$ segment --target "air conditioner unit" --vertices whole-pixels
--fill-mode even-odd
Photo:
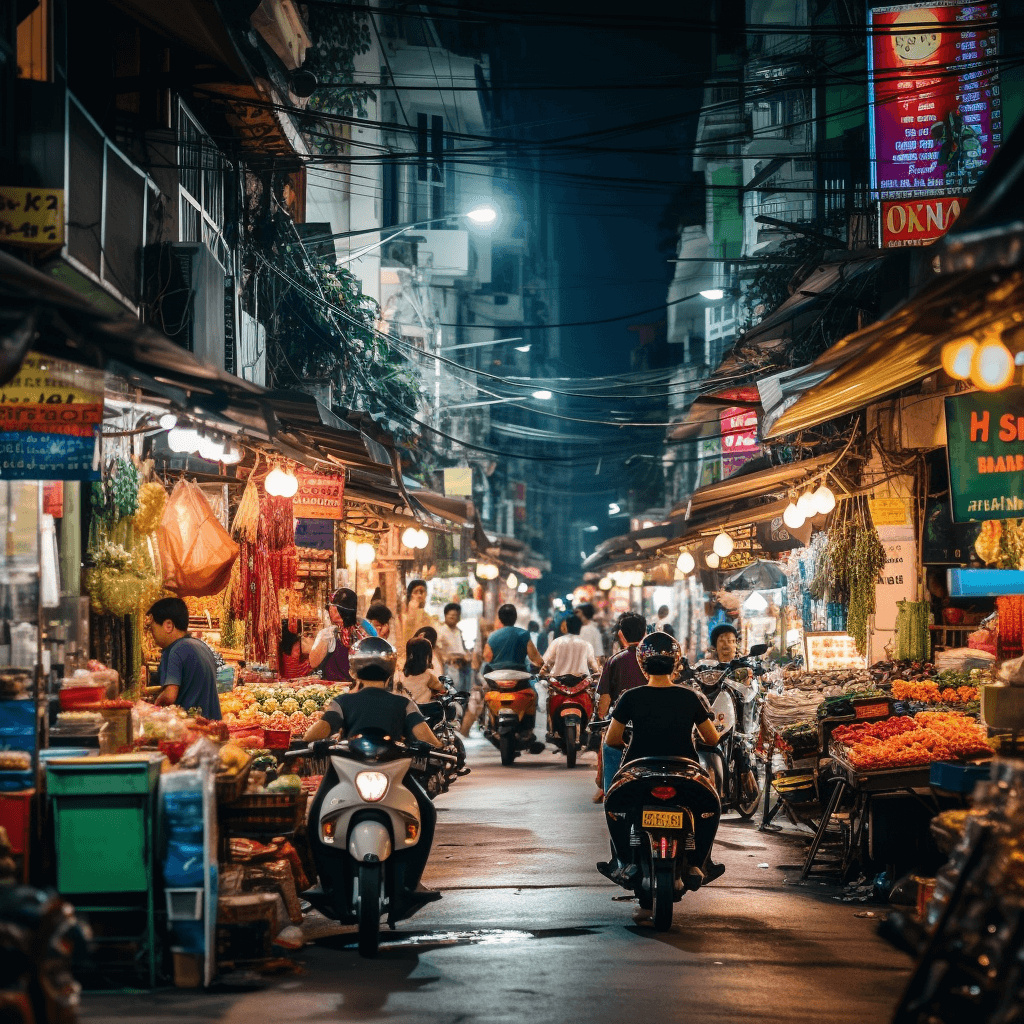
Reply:
[[[145,260],[147,321],[204,362],[233,372],[235,368],[234,302],[230,300],[230,286],[224,268],[206,245],[192,242],[167,242],[148,247]],[[226,331],[226,321],[229,317],[233,320]],[[225,347],[230,340],[230,355]]]

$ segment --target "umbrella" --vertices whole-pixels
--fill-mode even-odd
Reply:
[[[787,584],[787,578],[783,570],[774,562],[762,559],[758,559],[726,578],[723,583],[723,589],[727,591],[740,590],[760,590],[785,588]]]

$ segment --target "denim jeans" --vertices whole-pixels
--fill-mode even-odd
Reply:
[[[602,749],[603,779],[603,790],[607,794],[615,775],[620,768],[624,751],[620,748],[609,747],[607,744],[603,744]]]

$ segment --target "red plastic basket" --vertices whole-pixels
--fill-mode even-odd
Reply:
[[[291,732],[288,730],[278,730],[264,729],[264,746],[272,750],[287,750],[291,742]]]

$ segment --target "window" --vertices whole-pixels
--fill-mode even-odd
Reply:
[[[224,266],[229,266],[229,251],[223,237],[224,215],[224,175],[226,163],[210,138],[183,104],[179,102],[178,110],[179,216],[179,240],[205,243],[215,254]]]
[[[17,54],[18,74],[19,78],[41,81],[53,81],[52,56],[52,20],[51,16],[52,0],[41,0],[34,10],[17,25]]]

